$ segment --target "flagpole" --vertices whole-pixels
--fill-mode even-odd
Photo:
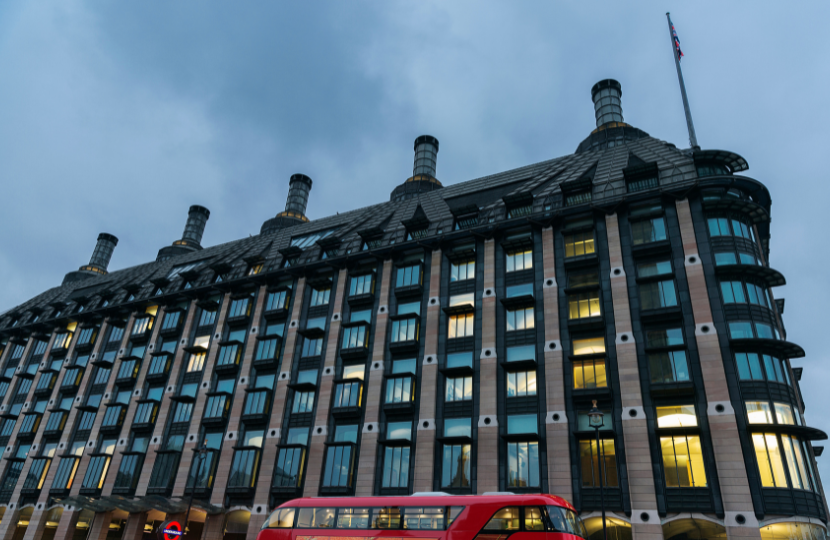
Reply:
[[[687,97],[684,81],[680,64],[680,59],[673,31],[673,26],[670,17],[670,12],[666,13],[668,23],[670,38],[673,54],[675,60],[679,83],[682,97],[689,136],[690,144],[693,149],[699,148],[697,141],[695,130]]]

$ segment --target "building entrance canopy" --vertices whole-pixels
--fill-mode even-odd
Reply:
[[[187,509],[187,502],[180,500],[173,500],[165,497],[154,495],[147,496],[136,499],[129,499],[114,495],[95,498],[80,496],[75,496],[56,501],[61,504],[98,512],[106,512],[116,510],[120,510],[130,513],[140,513],[155,510],[170,514],[184,513]],[[211,515],[221,514],[225,509],[220,506],[215,506],[194,500],[192,507]]]

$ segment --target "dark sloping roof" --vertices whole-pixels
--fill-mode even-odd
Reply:
[[[123,303],[125,286],[138,285],[135,297],[140,298],[151,295],[155,286],[150,280],[171,277],[171,270],[188,267],[186,275],[192,287],[208,285],[215,279],[215,271],[209,267],[221,262],[227,270],[225,280],[244,276],[251,257],[264,259],[266,272],[282,268],[284,261],[280,251],[290,246],[292,239],[327,231],[340,240],[339,256],[357,253],[362,249],[364,240],[358,232],[382,229],[382,246],[406,242],[406,223],[421,212],[429,223],[427,238],[452,232],[454,223],[453,209],[479,207],[479,224],[495,223],[507,219],[505,200],[525,193],[533,195],[533,213],[542,212],[548,199],[562,193],[562,185],[579,181],[593,168],[589,184],[592,188],[592,205],[612,207],[626,195],[625,170],[633,154],[644,163],[656,163],[659,173],[659,190],[689,188],[698,182],[694,158],[717,156],[725,158],[723,151],[698,151],[694,153],[678,149],[672,144],[647,136],[639,136],[610,147],[576,153],[452,185],[397,202],[389,201],[296,225],[292,227],[205,248],[199,251],[114,271],[109,274],[52,288],[0,316],[0,329],[7,328],[13,319],[24,316],[34,308],[43,308],[45,320],[54,314],[51,303],[70,303],[75,292],[94,286],[92,303],[100,302],[99,290],[111,293],[111,304]],[[320,247],[312,240],[299,261],[299,265],[319,260]],[[184,277],[172,274],[168,288],[173,291],[182,285]],[[746,168],[746,161],[732,157],[734,167]],[[18,325],[26,325],[27,316],[18,321]],[[764,189],[758,182],[747,179]]]

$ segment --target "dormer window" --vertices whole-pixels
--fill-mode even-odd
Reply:
[[[264,267],[264,263],[258,263],[250,266],[247,273],[250,276],[259,274],[263,271]]]
[[[107,307],[109,304],[109,299],[105,299],[107,298],[103,299],[100,307]]]
[[[183,286],[183,290],[191,289],[192,287],[192,285],[190,281],[185,281]]]
[[[77,308],[77,309],[76,313],[81,313],[84,311],[85,307],[85,305],[83,304],[79,304]]]
[[[156,289],[154,291],[152,296],[159,296],[163,294],[163,289],[162,291],[161,287],[156,287]]]
[[[503,199],[507,209],[507,219],[530,216],[532,214],[533,196],[531,193],[525,192],[505,196]]]
[[[373,228],[360,231],[357,232],[363,240],[363,244],[360,250],[364,251],[381,247],[384,231],[381,227],[374,227]]]
[[[452,208],[451,211],[455,217],[454,230],[470,229],[478,225],[479,219],[479,209],[477,205],[473,204],[456,208]]]
[[[428,234],[428,227],[424,227],[419,229],[409,230],[407,232],[406,240],[419,240],[425,238]]]
[[[713,163],[703,163],[697,164],[697,173],[699,177],[729,175],[733,174],[731,172],[725,165],[717,163]]]
[[[581,204],[590,203],[592,199],[592,191],[582,191],[584,192],[575,193],[566,195],[565,200],[565,206],[573,206]]]
[[[214,283],[222,283],[224,280],[224,278],[222,274],[217,272],[215,277],[214,279]]]

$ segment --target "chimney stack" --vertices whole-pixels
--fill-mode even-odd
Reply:
[[[415,157],[414,155],[413,177],[421,175],[436,178],[437,156],[439,146],[439,142],[435,137],[428,135],[423,135],[415,139],[414,145]]]
[[[91,257],[88,265],[80,267],[78,271],[70,272],[66,274],[62,284],[74,281],[79,281],[94,276],[107,274],[107,268],[112,256],[114,249],[118,242],[118,238],[113,235],[106,233],[101,233],[98,237],[96,246]]]
[[[264,222],[261,228],[260,234],[265,234],[274,232],[281,229],[308,222],[309,221],[305,214],[307,207],[310,191],[312,187],[312,179],[304,174],[294,174],[290,177],[289,186],[289,190],[284,211],[279,213],[275,217]]]
[[[202,249],[201,242],[205,227],[210,215],[210,211],[205,207],[197,205],[192,205],[189,210],[188,217],[183,234],[181,239],[173,242],[172,246],[166,246],[160,249],[157,256],[157,261],[162,261],[172,257],[198,251]]]
[[[175,243],[177,245],[183,245],[192,246],[201,249],[201,242],[206,223],[210,216],[210,211],[205,207],[197,205],[192,205],[189,210],[186,225],[181,240]]]
[[[591,92],[595,110],[596,122],[596,127],[600,127],[611,122],[624,123],[621,102],[621,85],[618,81],[611,79],[607,79],[599,82],[594,85]]]
[[[312,179],[303,174],[294,174],[290,177],[289,190],[286,202],[285,211],[286,214],[292,214],[304,218],[307,206],[310,191],[312,187]]]

